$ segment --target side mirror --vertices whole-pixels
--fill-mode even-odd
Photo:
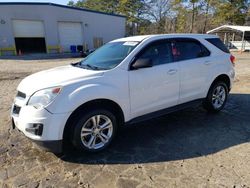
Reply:
[[[137,59],[131,66],[132,71],[133,70],[143,68],[148,68],[153,66],[153,63],[151,59],[149,58],[141,58]]]

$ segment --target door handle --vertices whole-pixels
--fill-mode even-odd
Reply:
[[[177,69],[170,69],[167,73],[170,75],[172,75],[176,73],[177,71]]]
[[[206,65],[212,64],[211,63],[211,61],[208,60],[203,63]]]

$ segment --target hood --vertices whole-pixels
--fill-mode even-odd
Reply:
[[[42,89],[57,86],[63,86],[70,82],[71,83],[75,81],[78,81],[86,78],[99,76],[103,75],[103,71],[96,71],[84,69],[80,68],[69,65],[67,66],[63,66],[43,71],[33,74],[27,77],[22,80],[18,87],[18,90],[23,92],[27,94],[27,95],[31,95],[35,92]]]

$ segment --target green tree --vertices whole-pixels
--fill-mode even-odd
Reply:
[[[191,9],[192,15],[191,20],[190,33],[194,32],[193,31],[194,24],[195,20],[195,16],[198,10],[198,5],[197,5],[199,1],[200,0],[190,0],[188,1],[190,5],[191,3]]]
[[[70,0],[67,5],[70,6],[74,6],[74,1],[72,0]]]
[[[79,0],[75,3],[72,1],[69,2],[68,5],[78,7],[87,8],[93,10],[105,12],[110,13],[116,13],[119,0]]]
[[[142,13],[142,12],[144,5],[144,1],[142,0],[79,0],[75,3],[72,1],[69,2],[68,5],[73,6],[87,8],[93,10],[105,12],[109,13],[113,13],[125,15],[127,18],[128,22],[134,21],[138,21],[137,20]]]
[[[191,20],[190,21],[190,25],[189,32],[192,33],[194,28],[195,19],[198,12],[200,1],[198,0],[176,0],[175,3],[175,5],[181,4],[184,9],[178,9],[184,12],[186,11],[190,12],[191,16],[190,15]]]
[[[144,10],[144,0],[79,0],[75,3],[72,1],[69,2],[68,5],[77,7],[81,7],[93,10],[105,12],[118,14],[125,15],[127,19],[127,30],[129,35],[137,33],[134,31],[137,30],[137,27],[140,21],[140,16],[143,14]]]
[[[186,30],[187,25],[186,27],[188,20],[188,12],[184,5],[183,6],[182,0],[176,0],[172,2],[173,11],[175,12],[175,32],[179,33],[183,33],[187,31]]]
[[[142,15],[144,11],[144,1],[140,0],[120,0],[117,8],[117,12],[126,16],[129,22],[138,22],[138,21]]]
[[[225,24],[236,24],[241,25],[246,24],[250,25],[250,0],[79,0],[75,2],[71,0],[67,5],[86,8],[94,10],[125,15],[127,18],[127,34],[131,35],[139,33],[142,34],[178,32],[184,33],[189,32],[205,33],[209,29]]]
[[[209,10],[211,5],[212,0],[205,0],[201,3],[204,3],[202,4],[204,8],[204,12],[205,16],[204,25],[202,31],[202,33],[205,33],[206,31],[208,19]]]
[[[172,0],[146,0],[144,3],[144,10],[145,8],[144,17],[146,18],[152,22],[152,26],[154,26],[155,30],[153,33],[163,33],[167,32],[166,30],[169,19],[168,18],[170,17],[172,10],[172,3],[171,5]]]
[[[212,23],[211,22],[213,18],[213,15],[216,9],[215,10],[215,6],[218,1],[216,0],[201,0],[200,3],[200,16],[199,20],[201,20],[202,26],[201,31],[202,29],[202,33],[206,33],[208,26],[211,27]]]
[[[248,0],[220,0],[215,4],[216,8],[214,18],[215,18],[214,21],[216,24],[232,24],[243,25],[245,21],[245,17],[247,16],[247,12],[249,5],[250,1]]]

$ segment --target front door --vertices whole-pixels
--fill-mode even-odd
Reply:
[[[173,63],[173,57],[171,51],[171,43],[166,40],[161,40],[147,45],[136,57],[135,60],[142,58],[148,58],[152,60],[154,66],[147,68],[143,68],[135,70],[130,70],[129,73],[130,95],[131,113],[133,116],[132,118],[163,109],[173,106],[177,105],[179,97],[179,68],[178,63]]]

